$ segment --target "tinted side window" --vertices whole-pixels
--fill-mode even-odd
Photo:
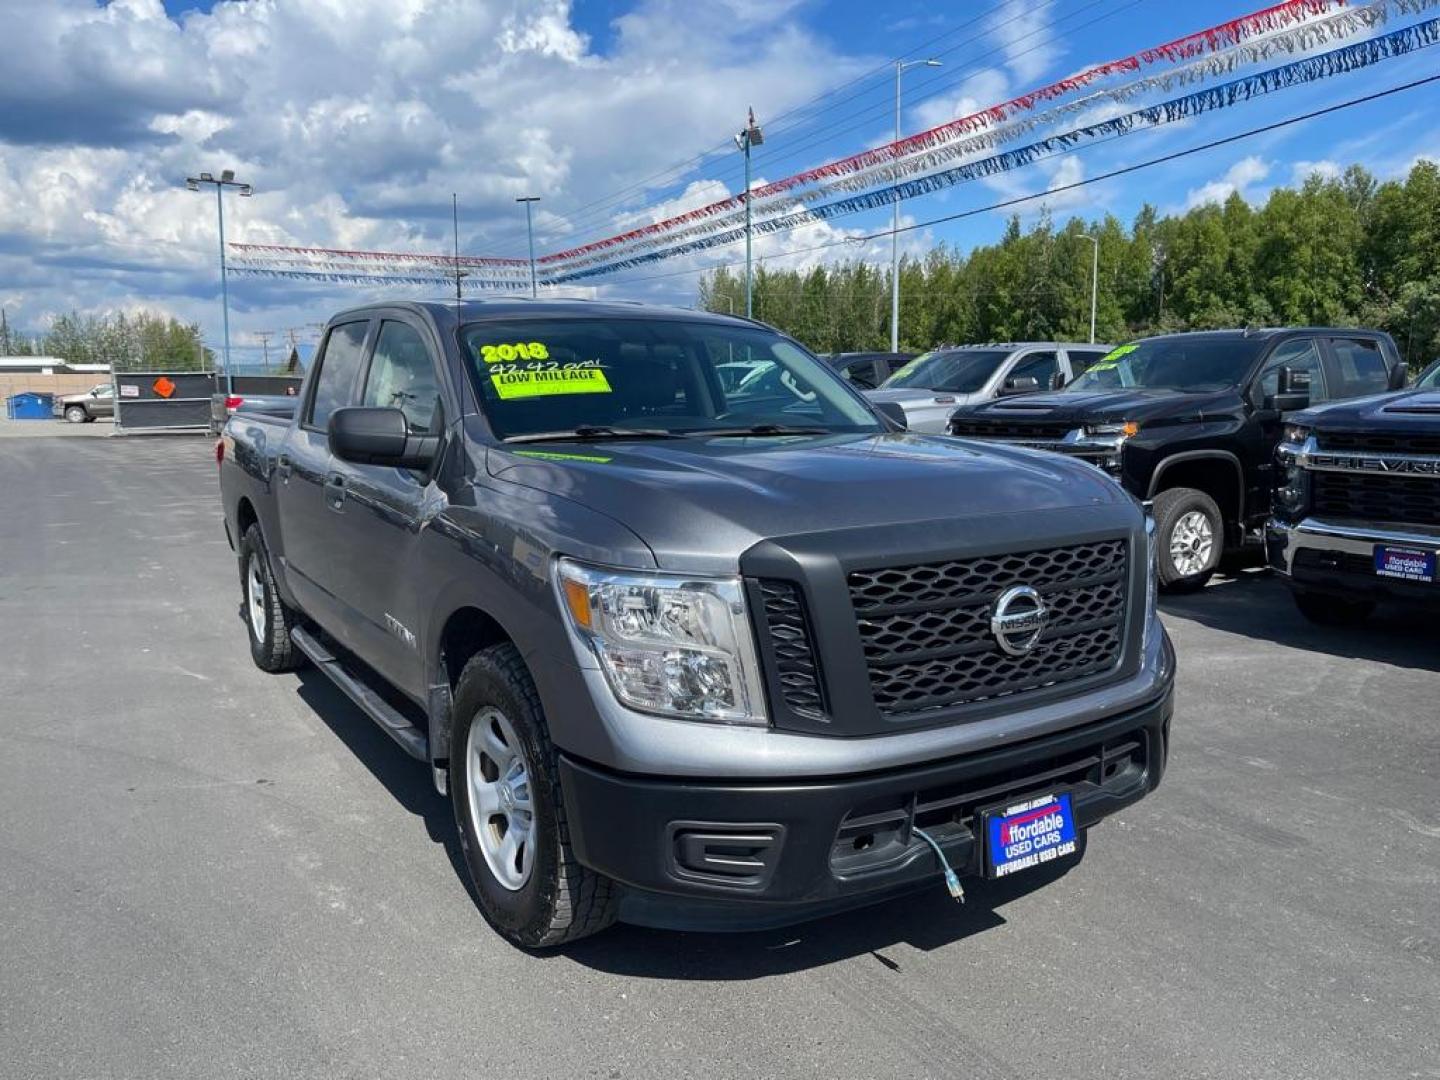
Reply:
[[[1031,354],[1020,360],[1007,376],[1007,381],[1022,378],[1034,378],[1041,390],[1047,390],[1050,385],[1051,376],[1059,371],[1058,355],[1052,351]]]
[[[1313,405],[1329,400],[1317,345],[1313,339],[1297,339],[1279,345],[1265,362],[1259,381],[1263,405],[1278,392],[1280,367],[1288,367],[1297,372],[1307,372],[1310,376],[1310,400]]]
[[[1067,349],[1066,352],[1072,368],[1072,377],[1077,376],[1104,357],[1111,350],[1089,350]]]
[[[1359,339],[1332,339],[1331,344],[1335,354],[1337,381],[1334,396],[1338,398],[1351,398],[1386,392],[1388,386],[1388,369],[1378,344],[1374,341]]]
[[[317,362],[319,366],[314,395],[310,410],[309,424],[325,430],[331,413],[336,409],[352,404],[356,377],[363,358],[363,348],[369,325],[366,320],[334,326],[327,337],[323,353]]]
[[[431,354],[419,332],[406,323],[385,320],[381,325],[361,404],[365,406],[398,408],[404,413],[409,431],[415,434],[436,434],[443,425],[435,368]]]
[[[878,362],[872,359],[862,359],[851,362],[842,369],[841,375],[856,386],[863,389],[874,389],[885,376],[877,373]]]

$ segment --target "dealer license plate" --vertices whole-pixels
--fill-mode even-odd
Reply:
[[[1076,849],[1076,828],[1069,794],[1049,794],[985,813],[986,871],[989,877],[1000,878],[1074,853]]]
[[[1376,575],[1410,581],[1430,583],[1435,582],[1437,557],[1436,552],[1411,548],[1377,545],[1374,550],[1374,563]]]

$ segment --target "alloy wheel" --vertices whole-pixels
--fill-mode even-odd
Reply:
[[[486,706],[472,718],[469,739],[469,806],[472,825],[486,863],[499,885],[513,892],[523,888],[532,874],[536,851],[536,830],[531,788],[531,770],[512,724],[498,708]]]

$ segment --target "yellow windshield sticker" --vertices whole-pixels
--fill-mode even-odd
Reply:
[[[1137,344],[1127,344],[1116,348],[1102,358],[1102,363],[1112,363],[1122,357],[1137,349]]]
[[[546,396],[612,392],[603,369],[597,367],[573,369],[546,369],[522,368],[504,372],[494,372],[489,376],[499,398],[504,400]]]
[[[486,363],[511,362],[519,360],[547,360],[550,356],[547,346],[540,342],[515,342],[511,343],[489,344],[480,346],[481,359]]]
[[[554,461],[565,461],[595,463],[608,463],[613,459],[605,456],[583,455],[541,451],[515,451],[515,455],[531,458]]]

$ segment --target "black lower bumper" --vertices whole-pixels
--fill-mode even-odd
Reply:
[[[1015,802],[1022,796],[1069,791],[1077,824],[1082,830],[1142,797],[1158,785],[1165,767],[1174,694],[1168,692],[1145,708],[1091,725],[981,753],[896,771],[790,783],[714,782],[626,777],[562,755],[561,775],[572,842],[580,862],[624,884],[627,895],[622,914],[627,920],[674,927],[743,929],[786,924],[865,903],[938,879],[941,871],[933,851],[912,832],[921,827],[940,844],[956,873],[973,876],[982,873],[980,811]]]

